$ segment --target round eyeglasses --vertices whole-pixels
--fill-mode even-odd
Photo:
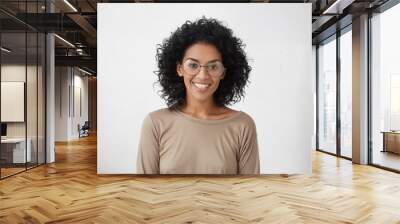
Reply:
[[[208,74],[214,77],[219,77],[224,73],[225,69],[224,65],[219,61],[214,61],[209,63],[205,65],[204,66],[197,62],[197,61],[190,59],[186,59],[188,60],[185,60],[182,66],[184,71],[189,75],[193,76],[198,74],[200,72],[201,68],[201,67],[205,67],[207,71]]]

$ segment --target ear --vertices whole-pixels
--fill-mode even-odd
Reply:
[[[177,62],[176,65],[176,71],[178,75],[178,76],[183,77],[183,72],[182,74],[181,66],[179,62]]]
[[[221,80],[224,79],[224,78],[226,74],[226,72],[224,71],[220,78]]]

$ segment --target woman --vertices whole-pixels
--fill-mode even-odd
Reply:
[[[156,72],[161,89],[161,95],[169,107],[148,113],[143,123],[138,153],[137,170],[138,174],[259,174],[259,158],[257,138],[255,123],[250,116],[243,112],[231,109],[226,106],[238,102],[244,95],[244,91],[251,68],[248,64],[241,40],[233,36],[232,31],[214,19],[208,19],[204,17],[194,22],[188,21],[179,28],[157,48],[157,58],[159,71]]]

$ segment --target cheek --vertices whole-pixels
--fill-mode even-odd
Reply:
[[[184,82],[186,89],[191,88],[191,78],[184,77]]]
[[[214,79],[213,84],[215,90],[219,87],[220,83],[220,80],[215,80]]]

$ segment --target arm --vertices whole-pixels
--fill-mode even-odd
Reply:
[[[260,174],[259,160],[259,156],[257,136],[256,127],[254,122],[251,118],[244,128],[242,135],[242,143],[240,149],[240,155],[238,167],[238,174]]]
[[[158,135],[157,131],[154,126],[153,122],[150,116],[151,115],[147,115],[144,120],[142,126],[140,140],[138,148],[137,164],[137,174],[159,174],[159,150]]]

